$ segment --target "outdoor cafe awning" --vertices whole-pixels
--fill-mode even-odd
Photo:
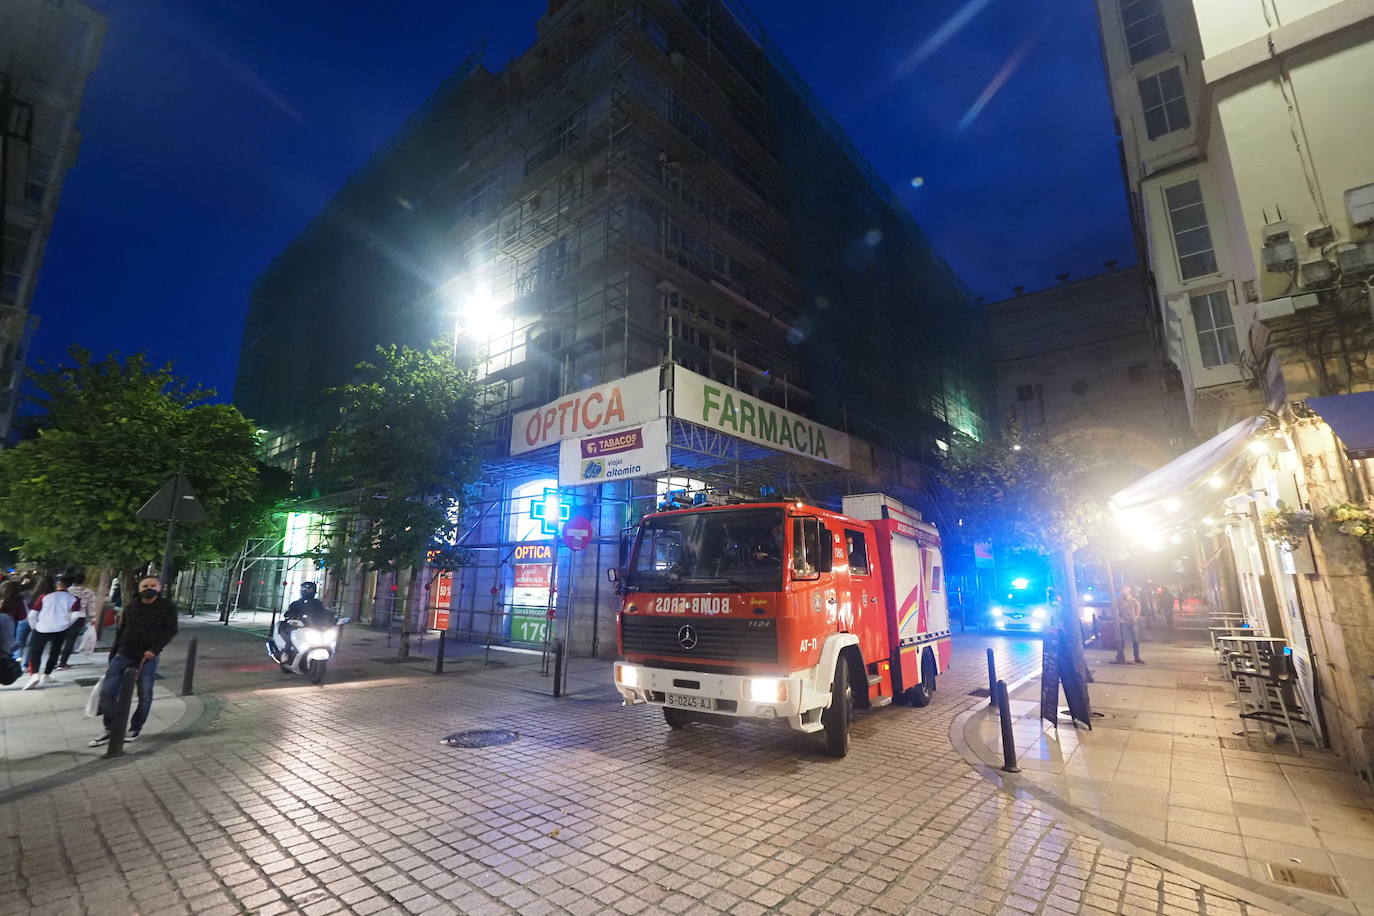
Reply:
[[[1178,498],[1214,475],[1226,476],[1232,463],[1243,454],[1255,434],[1265,426],[1267,421],[1262,417],[1256,416],[1238,423],[1119,491],[1112,497],[1111,506],[1118,512],[1154,511],[1167,499]]]
[[[1318,414],[1335,432],[1343,444],[1348,455],[1353,458],[1374,457],[1374,390],[1347,394],[1306,399],[1307,406]]]

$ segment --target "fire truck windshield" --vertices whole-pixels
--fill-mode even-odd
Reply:
[[[635,590],[720,592],[727,591],[776,591],[781,589],[783,565],[783,512],[779,509],[727,509],[677,514],[647,519],[642,523],[633,559],[627,571],[626,585]]]

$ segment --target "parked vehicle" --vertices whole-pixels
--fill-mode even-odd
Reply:
[[[348,623],[350,618],[336,619],[334,626],[313,626],[300,619],[283,620],[273,631],[273,638],[266,642],[267,653],[281,668],[282,672],[303,675],[313,684],[318,685],[324,682],[328,664],[337,646],[339,627]]]
[[[621,661],[614,665],[614,683],[627,704],[660,705],[667,724],[676,730],[691,722],[732,725],[742,718],[781,719],[800,732],[823,732],[830,755],[846,756],[853,709],[885,706],[898,698],[920,707],[930,703],[938,677],[948,666],[952,653],[939,533],[913,510],[880,493],[844,497],[841,514],[800,502],[763,502],[697,507],[651,514],[642,521],[624,570],[610,570],[624,597],[618,626]]]

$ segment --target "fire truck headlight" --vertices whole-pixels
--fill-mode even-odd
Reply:
[[[753,678],[750,682],[750,701],[769,703],[785,701],[787,697],[787,686],[785,681],[774,678]]]
[[[1038,607],[1032,611],[1032,618],[1036,621],[1044,621],[1048,616],[1048,612],[1046,608]]]
[[[616,666],[615,673],[616,682],[621,685],[630,688],[637,688],[639,684],[638,672],[637,668],[627,665],[620,664]]]

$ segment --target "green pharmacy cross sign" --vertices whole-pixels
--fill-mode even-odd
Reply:
[[[570,518],[570,507],[562,502],[560,490],[552,488],[544,488],[543,496],[530,501],[529,517],[540,522],[542,533],[551,536],[558,534],[561,525]]]

